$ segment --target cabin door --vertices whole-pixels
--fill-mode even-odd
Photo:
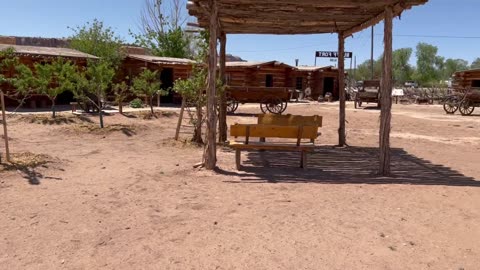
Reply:
[[[335,98],[334,84],[335,78],[331,77],[325,77],[323,81],[324,85],[323,86],[323,95],[324,95],[328,92],[334,96]]]
[[[169,91],[168,95],[166,96],[162,96],[161,98],[161,102],[164,103],[173,103],[173,94],[174,94],[172,90],[174,83],[174,73],[172,68],[163,68],[160,74],[161,85],[161,89],[164,90]]]

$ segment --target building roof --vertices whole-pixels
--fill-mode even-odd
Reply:
[[[232,62],[226,62],[226,66],[229,67],[254,67],[266,65],[273,65],[271,64],[275,65],[273,66],[282,65],[293,68],[293,67],[281,62],[277,61],[234,61]]]
[[[56,57],[79,58],[99,59],[98,57],[88,54],[75,50],[67,48],[44,47],[34,46],[26,46],[16,45],[0,44],[0,52],[9,48],[13,48],[16,54],[30,55],[52,56]]]
[[[194,60],[182,58],[162,57],[148,55],[130,54],[126,57],[128,57],[139,60],[157,64],[169,64],[186,65],[190,65],[196,63]]]
[[[327,33],[343,33],[346,37],[376,24],[383,20],[385,16],[385,7],[392,6],[394,16],[400,16],[402,12],[415,6],[425,4],[429,0],[325,0],[321,1],[317,0],[226,0],[191,0],[186,4],[190,15],[197,17],[199,26],[203,28],[209,28],[212,10],[218,10],[218,24],[222,31],[228,34],[304,34]]]

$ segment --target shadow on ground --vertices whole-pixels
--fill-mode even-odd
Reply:
[[[341,148],[322,146],[308,156],[308,169],[303,170],[299,168],[300,158],[300,152],[273,152],[269,151],[261,152],[254,151],[250,152],[242,152],[242,171],[226,171],[219,169],[218,173],[240,177],[242,182],[257,183],[265,182],[276,183],[305,183],[356,184],[400,184],[423,185],[464,186],[480,187],[480,181],[464,175],[459,172],[445,166],[433,164],[429,161],[414,156],[402,149],[392,149],[392,177],[381,177],[377,175],[378,167],[378,148],[354,147]]]

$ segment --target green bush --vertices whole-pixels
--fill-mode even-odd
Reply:
[[[141,108],[143,107],[143,103],[141,99],[137,98],[133,100],[129,103],[129,104],[131,108]]]

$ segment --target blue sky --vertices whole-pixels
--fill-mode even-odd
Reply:
[[[117,31],[119,35],[130,41],[129,29],[137,31],[138,16],[145,0],[0,0],[2,8],[2,15],[0,19],[0,35],[36,36],[49,37],[66,37],[72,33],[67,27],[81,25],[96,18],[103,21]],[[439,47],[439,54],[447,58],[463,58],[470,62],[480,56],[480,21],[477,14],[480,9],[480,0],[431,0],[427,4],[405,12],[400,19],[394,20],[394,49],[406,47],[414,48],[418,42],[426,42]],[[337,35],[307,35],[285,36],[263,35],[228,35],[227,52],[241,57],[248,60],[277,60],[293,65],[296,58],[300,59],[300,65],[314,65],[314,51],[319,50],[337,50]],[[370,58],[370,30],[366,30],[355,35],[346,41],[346,51],[353,51],[357,58],[358,64]],[[382,52],[383,27],[380,23],[375,28],[375,55],[376,59]],[[318,59],[317,65],[328,65],[335,64],[326,59]],[[412,57],[411,62],[415,62],[416,58]]]

